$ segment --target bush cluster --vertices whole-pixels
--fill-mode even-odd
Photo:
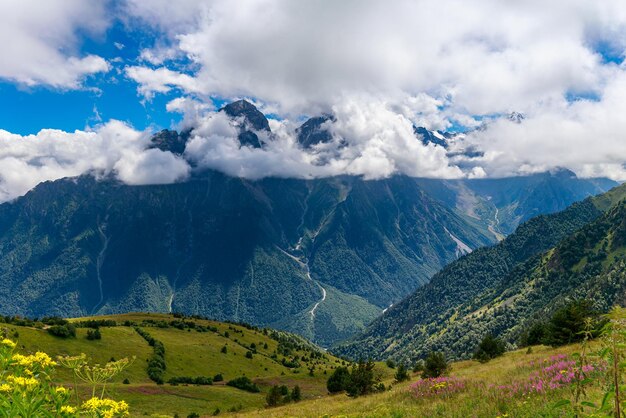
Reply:
[[[592,302],[588,300],[573,300],[554,312],[551,318],[545,322],[541,321],[533,324],[524,332],[521,338],[521,345],[525,346],[541,344],[553,346],[554,347],[581,341],[583,338],[586,327],[591,326],[591,336],[597,337],[606,321],[600,318],[599,313],[593,309]]]
[[[101,340],[102,338],[101,333],[99,328],[94,328],[96,329],[89,329],[87,332],[86,338],[89,340]]]
[[[91,328],[96,329],[102,327],[114,327],[118,325],[115,320],[105,319],[101,319],[97,320],[87,320],[75,322],[76,327],[81,328]]]
[[[300,387],[296,385],[290,392],[287,386],[283,385],[274,385],[267,394],[266,399],[267,405],[271,407],[285,404],[291,402],[299,402],[302,398],[301,391]]]
[[[473,358],[481,363],[485,363],[492,359],[500,356],[504,354],[506,349],[504,342],[498,338],[493,337],[491,334],[487,334],[482,340],[474,354]]]
[[[231,380],[226,383],[229,386],[253,393],[260,393],[260,388],[246,376],[242,376]]]
[[[148,360],[147,371],[149,378],[158,384],[164,384],[164,376],[166,368],[165,355],[165,348],[162,342],[153,338],[148,332],[141,328],[135,327],[135,331],[146,340],[153,349],[153,353]]]
[[[375,392],[384,390],[384,385],[380,384],[381,377],[374,373],[374,364],[371,360],[366,362],[360,359],[359,362],[353,365],[352,369],[349,371],[347,367],[338,367],[329,378],[327,382],[327,388],[330,393],[336,393],[344,391],[351,397],[355,397]]]
[[[76,336],[76,329],[74,325],[70,323],[67,323],[63,325],[53,325],[48,328],[47,332],[52,335],[61,338],[68,338]]]
[[[431,352],[429,354],[424,362],[424,365],[421,377],[424,379],[441,377],[447,373],[449,369],[449,365],[447,361],[444,353],[440,352]]]
[[[168,383],[172,385],[184,384],[193,385],[213,385],[213,378],[201,376],[197,377],[193,377],[183,376],[181,377],[175,377],[168,379]]]

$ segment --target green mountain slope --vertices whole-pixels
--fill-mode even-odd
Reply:
[[[279,179],[249,181],[211,172],[182,184],[156,186],[127,186],[106,179],[98,181],[89,176],[45,183],[14,202],[0,205],[0,311],[5,314],[78,316],[136,311],[168,312],[174,311],[290,329],[326,346],[355,333],[388,306],[428,280],[433,273],[468,250],[493,242],[491,234],[425,194],[412,179],[401,177],[369,182],[349,177],[310,181]]]
[[[519,222],[535,214],[552,212],[607,188],[611,181],[579,179],[568,170],[509,179],[463,180],[415,179],[400,175],[374,182],[347,176],[313,180],[267,178],[256,182],[195,168],[191,180],[177,184],[133,187],[105,178],[97,181],[91,175],[45,183],[15,201],[0,205],[0,313],[39,316],[43,315],[76,316],[136,311],[165,312],[177,311],[292,330],[326,347],[360,332],[381,312],[427,282],[441,268],[474,249],[494,243],[510,232]],[[273,137],[266,117],[252,104],[243,100],[225,106],[222,110],[240,125],[239,141],[244,146],[263,148]],[[151,146],[184,158],[187,142],[194,134],[192,128],[179,132],[165,130],[153,136]],[[297,132],[299,144],[305,148],[332,138],[325,125],[335,119],[327,115],[306,121]]]
[[[455,357],[464,357],[472,352],[483,335],[490,332],[514,343],[524,326],[552,311],[568,297],[588,296],[595,300],[597,307],[604,310],[624,296],[622,285],[624,231],[625,207],[622,200],[626,195],[626,186],[621,186],[602,196],[588,199],[556,214],[537,217],[519,227],[516,232],[494,247],[480,249],[456,261],[434,276],[431,282],[389,310],[372,324],[364,334],[337,348],[338,353],[354,356],[392,357],[407,360],[422,356],[430,350],[443,350]]]

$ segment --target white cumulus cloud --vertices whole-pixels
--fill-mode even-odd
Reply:
[[[111,121],[91,131],[76,131],[72,133],[49,129],[43,130],[35,135],[20,136],[0,129],[0,202],[8,201],[24,194],[41,182],[90,173],[99,176],[112,174],[128,184],[142,184],[169,183],[185,179],[189,173],[189,167],[184,161],[168,152],[153,149],[148,151],[148,135],[137,131],[119,121]]]
[[[65,89],[80,88],[84,77],[109,70],[109,65],[104,58],[92,54],[83,55],[79,53],[79,32],[95,35],[102,34],[108,25],[105,2],[87,2],[79,0],[3,0],[0,5],[0,79],[5,79],[29,86],[42,85]]]

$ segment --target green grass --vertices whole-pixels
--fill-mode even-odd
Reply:
[[[186,416],[192,412],[211,415],[218,407],[223,414],[233,410],[249,411],[263,408],[267,391],[274,384],[301,387],[305,399],[326,395],[326,379],[341,360],[329,355],[306,362],[300,361],[301,367],[293,369],[281,365],[282,355],[272,356],[278,349],[278,342],[262,331],[226,323],[194,319],[195,324],[218,328],[216,332],[202,332],[144,325],[139,325],[165,346],[167,367],[165,378],[188,376],[214,376],[220,372],[226,381],[241,376],[247,376],[261,387],[261,393],[254,394],[227,386],[222,382],[216,382],[213,386],[157,385],[148,378],[146,371],[146,363],[153,350],[144,339],[130,326],[101,327],[102,339],[91,341],[86,339],[87,328],[77,328],[77,338],[62,339],[51,335],[44,329],[7,325],[3,326],[8,336],[18,341],[20,351],[24,353],[43,351],[52,356],[86,354],[92,363],[104,364],[113,358],[136,357],[131,366],[113,380],[107,388],[108,395],[115,399],[125,399],[130,405],[132,416]],[[131,314],[72,319],[73,322],[91,319],[113,319],[120,324],[127,320],[139,323],[148,320],[168,322],[177,319],[170,315],[133,313]],[[73,376],[69,370],[58,368],[55,380],[68,386],[72,384]],[[253,342],[256,346],[257,352],[252,359],[246,358],[246,353]],[[79,385],[79,392],[84,399],[90,395],[87,385]],[[295,351],[291,356],[310,357],[307,351]],[[220,353],[223,346],[227,346],[227,354]],[[309,367],[314,367],[313,377],[309,375]],[[306,344],[300,337],[291,337]],[[122,384],[126,378],[131,384]]]
[[[290,369],[271,357],[278,347],[278,343],[263,332],[225,323],[195,320],[199,324],[218,328],[216,332],[203,332],[143,326],[151,335],[165,345],[167,366],[166,379],[176,376],[212,376],[221,372],[226,380],[246,375],[261,387],[261,393],[253,394],[227,386],[222,382],[209,386],[157,385],[148,379],[146,372],[146,360],[152,352],[151,346],[130,327],[122,326],[101,329],[102,341],[86,340],[86,329],[78,328],[76,338],[62,339],[49,335],[46,330],[8,325],[4,327],[10,337],[17,331],[20,350],[24,352],[44,351],[53,356],[85,353],[95,362],[103,364],[111,358],[136,356],[134,363],[107,388],[108,396],[128,401],[133,417],[154,416],[184,417],[194,412],[209,417],[219,408],[220,415],[248,417],[422,417],[497,417],[506,414],[511,417],[563,416],[551,407],[557,400],[569,397],[568,389],[559,390],[546,395],[501,400],[489,386],[525,380],[533,370],[529,363],[560,353],[569,354],[579,350],[578,345],[554,349],[542,346],[534,347],[530,353],[525,350],[517,350],[484,364],[473,361],[453,363],[451,374],[467,381],[467,391],[446,398],[416,399],[409,393],[409,386],[420,378],[414,374],[408,383],[393,384],[394,371],[381,363],[375,365],[389,391],[353,399],[343,394],[328,396],[325,385],[327,378],[341,361],[329,355],[309,365],[315,364],[314,376],[309,376],[308,365],[297,369]],[[265,396],[269,388],[275,384],[301,387],[305,399],[298,403],[275,408],[265,408]],[[107,317],[116,321],[173,320],[168,315],[128,314]],[[70,386],[72,378],[69,372],[60,370],[56,377],[57,381]],[[257,352],[251,360],[244,355],[252,343],[256,344]],[[588,400],[598,401],[599,390],[591,389]],[[80,395],[85,398],[89,395],[87,386],[78,387]],[[229,353],[220,353],[225,344]],[[127,377],[131,384],[121,383]]]
[[[484,364],[473,361],[458,362],[453,364],[451,374],[468,381],[467,391],[445,398],[415,399],[408,390],[412,383],[420,379],[415,373],[409,382],[394,385],[386,392],[353,399],[341,394],[310,400],[275,408],[237,414],[242,417],[388,417],[396,418],[405,417],[503,417],[551,417],[564,416],[561,410],[553,409],[554,403],[558,400],[569,397],[569,391],[565,389],[558,390],[543,396],[502,400],[495,396],[495,391],[488,389],[489,385],[498,385],[526,379],[533,369],[528,363],[546,358],[558,353],[570,354],[578,350],[579,346],[570,346],[556,349],[541,346],[533,348],[532,353],[527,354],[526,349],[510,352],[501,357]],[[384,381],[387,385],[392,384],[392,377],[388,375]],[[599,397],[599,393],[592,391],[588,394],[595,399]]]
[[[132,416],[173,416],[177,414],[181,417],[185,417],[190,413],[195,412],[203,416],[210,416],[218,407],[222,413],[227,413],[229,409],[240,409],[248,411],[262,408],[265,404],[264,395],[249,393],[223,385],[197,387],[199,386],[142,385],[138,386],[132,385],[128,386],[117,386],[109,393],[113,398],[126,400],[131,407]]]
[[[46,330],[25,327],[9,326],[9,335],[12,335],[12,330],[16,330],[19,334],[17,341],[22,351],[29,352],[43,351],[55,358],[61,355],[76,355],[84,352],[90,359],[92,363],[105,364],[112,358],[119,359],[126,357],[130,358],[136,356],[135,362],[119,376],[114,380],[121,383],[126,377],[133,383],[146,383],[150,382],[145,370],[146,359],[153,352],[148,345],[132,328],[124,327],[101,328],[102,339],[93,341],[86,339],[87,329],[78,328],[76,338],[61,339],[48,334]],[[69,380],[71,373],[67,370],[59,369],[58,378],[62,380]]]

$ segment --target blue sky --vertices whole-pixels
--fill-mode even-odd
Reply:
[[[290,0],[101,0],[0,0],[0,150],[0,202],[21,195],[40,182],[92,172],[110,174],[129,184],[154,184],[185,180],[194,169],[207,168],[247,178],[358,175],[371,180],[400,173],[412,177],[473,178],[523,175],[565,166],[581,177],[607,177],[626,181],[626,63],[626,14],[622,0],[569,0],[506,2],[489,0],[355,1],[309,0],[303,3]],[[237,139],[242,120],[228,120],[214,109],[238,98],[250,98],[271,120],[272,134],[258,150],[240,146]],[[318,148],[304,149],[297,144],[296,129],[306,118],[330,111],[337,117],[327,127],[336,141]],[[181,121],[196,130],[182,157],[150,149],[146,132],[177,127]],[[448,147],[424,147],[413,133],[413,125],[435,130],[462,132]],[[525,116],[521,123],[513,123],[505,116],[516,111]],[[476,151],[470,159],[463,150]]]
[[[253,56],[246,63],[247,55],[238,54],[240,44],[245,52],[245,39],[238,43],[236,30],[227,33],[233,41],[217,47],[233,51],[231,58],[203,50],[176,48],[181,36],[194,35],[194,30],[202,35],[204,27],[197,25],[201,2],[185,1],[179,4],[157,0],[150,5],[136,0],[103,1],[104,30],[95,30],[83,22],[72,29],[74,38],[69,44],[49,45],[61,51],[69,50],[77,57],[92,55],[101,57],[108,62],[110,70],[82,76],[78,86],[62,87],[44,83],[28,85],[0,75],[0,128],[18,134],[33,134],[46,127],[70,131],[87,128],[112,119],[123,121],[139,130],[169,128],[175,128],[182,118],[181,114],[166,111],[166,103],[179,96],[197,97],[197,92],[175,82],[161,82],[155,73],[151,79],[129,77],[127,69],[131,67],[143,68],[151,71],[162,68],[190,76],[203,88],[202,100],[219,107],[226,101],[223,97],[256,97],[268,104],[264,111],[271,117],[280,119],[286,114],[294,120],[302,120],[305,115],[327,111],[334,104],[331,95],[360,74],[348,74],[348,80],[342,80],[343,66],[350,68],[351,63],[336,58],[337,52],[346,47],[339,38],[334,55],[328,55],[336,47],[330,45],[321,51],[307,51],[313,56],[308,64],[301,67],[304,74],[324,60],[332,61],[337,75],[321,71],[308,78],[295,76],[289,66],[276,67],[276,76],[263,69],[268,64]],[[514,110],[524,112],[526,106],[533,106],[532,100],[545,101],[541,94],[527,103],[512,97],[508,106],[506,102],[479,106],[463,96],[464,79],[449,91],[443,91],[441,81],[433,81],[433,85],[424,87],[424,92],[434,98],[446,97],[436,105],[438,115],[416,123],[432,124],[431,128],[464,131],[473,127],[470,118],[477,124]],[[599,55],[604,66],[621,65],[624,58],[623,44],[616,42],[617,37],[595,36],[582,41],[588,49]],[[571,103],[580,100],[600,100],[598,82],[580,88],[581,81],[575,80],[572,84],[559,86],[563,99]],[[179,55],[162,63],[150,63],[139,58],[143,50],[157,50],[168,47]],[[210,68],[212,57],[225,60],[226,67],[214,66],[210,84],[201,77],[194,77],[197,69]],[[256,49],[267,49],[261,57],[265,62],[277,53],[263,35],[259,33]],[[150,81],[160,83],[163,90],[148,94],[138,92],[139,87],[149,85]],[[300,56],[278,57],[280,62],[297,62]],[[301,96],[303,104],[294,105],[288,103]],[[240,85],[227,75],[231,72],[242,81]],[[421,78],[419,65],[414,68],[416,80]],[[578,78],[588,84],[589,75],[581,74]],[[497,44],[487,46],[497,53],[501,45]],[[186,54],[196,55],[195,61],[185,58]],[[381,64],[371,60],[370,65],[374,69]],[[292,41],[298,51],[298,36]],[[549,58],[538,57],[552,65]],[[316,97],[317,91],[327,96]],[[381,80],[365,80],[370,84]],[[411,30],[401,35],[411,36]],[[401,74],[390,74],[399,79]],[[308,39],[300,39],[307,45]],[[412,49],[418,54],[419,47]],[[407,94],[416,94],[414,89]]]
[[[175,92],[155,96],[150,100],[146,100],[137,93],[137,83],[126,77],[123,71],[125,66],[136,63],[141,49],[151,47],[155,41],[155,35],[144,26],[131,30],[120,22],[116,22],[103,35],[91,37],[85,34],[79,34],[80,53],[84,55],[93,54],[105,58],[113,68],[106,74],[96,74],[87,77],[80,89],[60,89],[43,85],[29,86],[0,79],[0,129],[24,135],[37,133],[41,129],[50,128],[68,131],[81,130],[99,123],[113,119],[126,122],[139,130],[169,128],[174,127],[182,119],[180,114],[167,112],[165,108],[168,101],[178,96]]]

